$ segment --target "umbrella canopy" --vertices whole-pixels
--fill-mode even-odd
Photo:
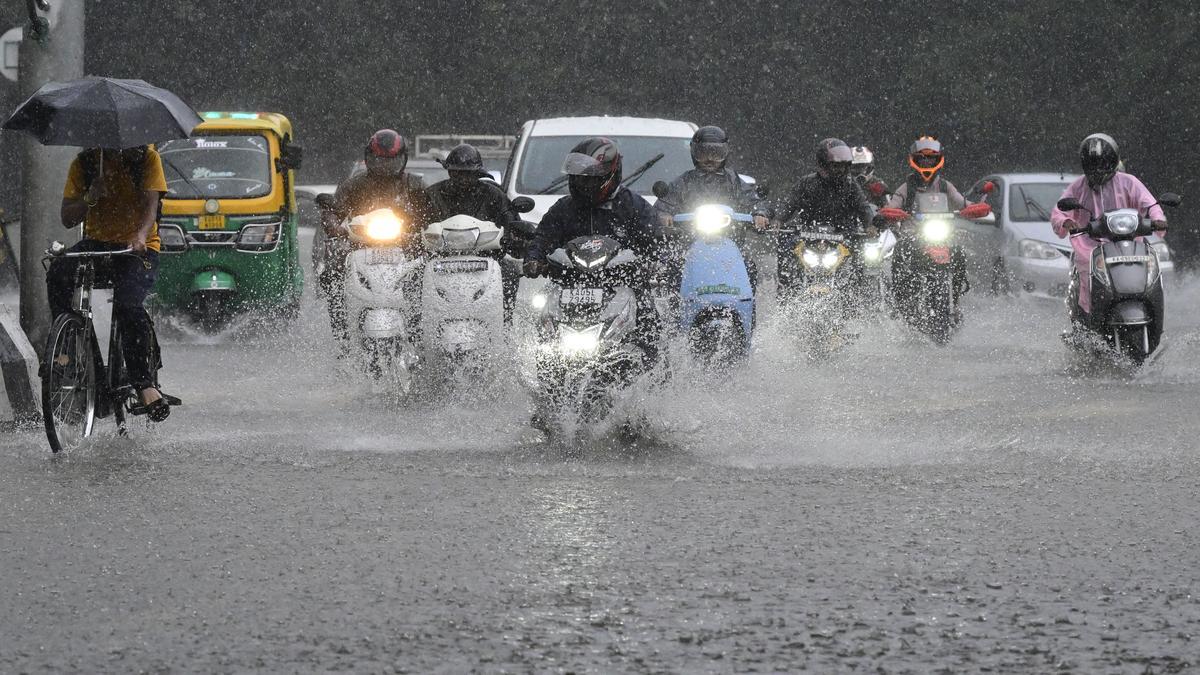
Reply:
[[[56,145],[121,149],[188,136],[193,128],[202,121],[196,112],[174,94],[140,80],[87,77],[70,82],[46,84],[20,106],[3,125],[2,129],[27,132],[44,145]]]

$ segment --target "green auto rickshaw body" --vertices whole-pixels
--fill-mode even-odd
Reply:
[[[206,112],[190,138],[170,141],[158,145],[169,187],[161,205],[160,236],[163,242],[158,278],[155,288],[155,305],[161,310],[194,314],[209,323],[219,316],[227,320],[242,311],[296,312],[303,289],[303,273],[300,263],[294,174],[299,165],[299,148],[292,145],[291,123],[279,113],[244,113]]]

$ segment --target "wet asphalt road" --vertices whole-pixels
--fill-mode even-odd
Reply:
[[[635,446],[608,438],[571,457],[527,430],[528,399],[515,381],[398,410],[364,391],[333,362],[319,307],[310,303],[300,326],[272,338],[246,328],[214,340],[164,326],[167,388],[188,403],[157,430],[135,429],[132,440],[105,437],[66,457],[52,459],[38,430],[0,435],[0,672],[506,672],[846,672],[1185,672],[1200,664],[1200,466],[1196,404],[1200,386],[1200,284],[1171,290],[1173,321],[1166,354],[1134,379],[1075,372],[1057,339],[1062,307],[1030,301],[973,299],[966,328],[947,349],[934,347],[885,321],[830,362],[811,363],[769,317],[747,370],[731,378],[676,377],[665,391],[642,394],[628,406],[651,421]]]

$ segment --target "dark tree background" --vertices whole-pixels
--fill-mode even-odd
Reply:
[[[903,2],[655,0],[453,0],[409,2],[390,0],[87,0],[88,73],[142,78],[175,91],[200,109],[277,110],[290,116],[307,151],[305,182],[334,182],[373,129],[388,125],[408,134],[454,131],[479,133],[514,132],[525,119],[564,114],[626,114],[659,116],[720,124],[732,134],[741,170],[780,184],[809,167],[814,141],[831,135],[875,148],[880,172],[891,182],[903,175],[905,149],[917,133],[934,133],[947,144],[947,174],[962,186],[993,170],[1076,170],[1079,139],[1096,130],[1116,136],[1131,169],[1156,190],[1172,189],[1200,200],[1200,143],[1196,135],[1200,120],[1200,13],[1195,2],[1060,0],[1052,2],[909,0]],[[1172,241],[1197,252],[1196,239],[1177,227]],[[15,26],[23,1],[9,0],[5,9]],[[1188,222],[1186,208],[1175,216],[1177,226]]]

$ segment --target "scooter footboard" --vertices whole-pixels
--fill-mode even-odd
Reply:
[[[1112,325],[1124,325],[1128,326],[1145,325],[1151,323],[1153,315],[1145,303],[1140,300],[1124,300],[1115,305],[1111,311],[1109,320]]]

